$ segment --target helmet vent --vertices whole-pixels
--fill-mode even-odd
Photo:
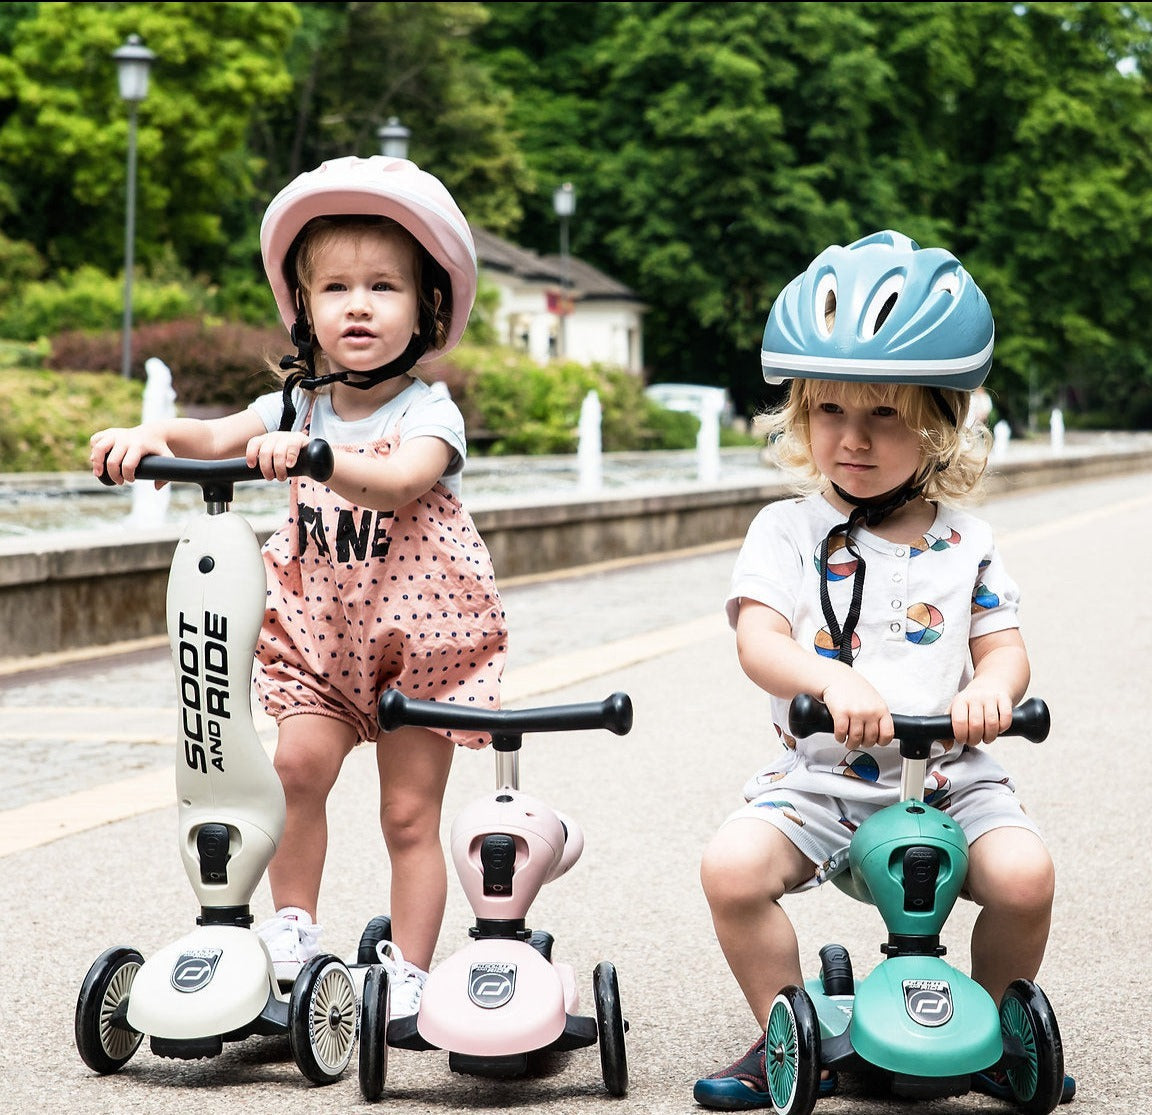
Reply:
[[[836,275],[832,272],[828,272],[821,276],[816,288],[814,301],[815,317],[815,325],[817,332],[825,338],[830,337],[835,327],[838,305]]]
[[[878,332],[896,304],[898,295],[894,291],[887,299],[882,306],[877,316],[875,326],[875,331]]]
[[[904,275],[897,273],[888,276],[879,286],[872,295],[860,321],[860,336],[864,339],[870,339],[876,336],[893,312],[904,289]]]

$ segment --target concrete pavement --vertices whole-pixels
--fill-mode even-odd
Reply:
[[[631,694],[636,714],[632,733],[528,737],[522,759],[522,787],[580,821],[587,842],[581,863],[543,891],[530,920],[556,934],[556,957],[572,963],[587,1007],[592,967],[603,958],[616,964],[626,1018],[631,1086],[624,1100],[606,1097],[595,1048],[570,1054],[550,1074],[513,1083],[451,1075],[442,1054],[393,1052],[383,1103],[395,1111],[692,1112],[691,1082],[740,1054],[752,1038],[751,1019],[718,951],[696,876],[700,852],[767,748],[766,699],[741,675],[720,610],[734,551],[720,547],[656,562],[621,563],[574,577],[513,583],[503,589],[512,637],[507,703],[516,707],[599,699],[618,689]],[[145,1046],[115,1077],[95,1078],[77,1056],[70,1031],[77,990],[90,962],[110,944],[132,944],[146,955],[189,929],[196,907],[178,858],[166,741],[175,714],[166,652],[147,648],[129,659],[102,660],[0,679],[0,751],[5,763],[0,839],[8,900],[0,929],[0,999],[7,1025],[0,1046],[0,1087],[12,1110],[55,1112],[306,1112],[362,1106],[354,1071],[328,1089],[308,1086],[278,1039],[248,1039],[208,1062],[158,1060]],[[1039,980],[1054,1004],[1080,1092],[1072,1111],[1145,1115],[1152,1090],[1144,1017],[1152,982],[1147,963],[1149,891],[1131,821],[1142,814],[1147,655],[1152,607],[1138,556],[1152,543],[1152,493],[1146,473],[991,499],[983,510],[998,530],[1006,561],[1024,587],[1024,622],[1034,667],[1032,692],[1051,704],[1054,732],[1042,746],[1009,739],[997,744],[1053,848],[1061,883],[1048,958]],[[326,948],[347,956],[367,918],[385,909],[388,872],[375,819],[374,765],[367,751],[352,756],[330,802],[330,852],[322,906]],[[790,902],[807,967],[829,939],[847,945],[861,973],[877,958],[881,935],[873,911],[828,888]],[[460,753],[446,798],[445,821],[493,780],[490,754]],[[848,1081],[844,1094],[818,1104],[828,1114],[908,1112],[908,1105],[859,1096]],[[444,956],[462,943],[471,914],[452,885],[439,949]],[[951,961],[965,967],[972,909],[962,903],[945,932]],[[922,1106],[933,1115],[1009,1110],[991,1099],[972,1096]],[[253,898],[257,917],[270,912],[264,883]]]

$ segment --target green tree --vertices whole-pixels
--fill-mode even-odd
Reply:
[[[500,234],[516,226],[522,217],[521,196],[532,189],[531,178],[506,120],[511,94],[492,80],[488,66],[468,50],[469,38],[487,18],[486,6],[474,3],[296,3],[301,20],[287,53],[294,86],[289,97],[269,101],[256,119],[251,142],[266,166],[262,184],[268,196],[293,177],[329,158],[350,154],[369,155],[379,153],[378,127],[395,115],[411,132],[410,158],[442,179],[471,221]]]
[[[1126,386],[1152,410],[1148,347],[1139,324],[1152,272],[1143,250],[1151,195],[1152,110],[1142,69],[1150,51],[1149,4],[628,3],[610,4],[524,3],[498,6],[475,42],[517,94],[513,122],[523,137],[526,158],[541,180],[572,177],[580,198],[572,230],[573,251],[634,286],[650,304],[644,347],[657,377],[723,383],[747,410],[766,398],[755,355],[769,305],[782,286],[823,247],[888,226],[957,252],[989,294],[999,329],[992,385],[1004,410],[1020,425],[1038,398],[1114,409]],[[521,238],[549,251],[555,228],[541,200]]]
[[[248,121],[255,106],[287,96],[291,85],[282,58],[297,21],[294,5],[270,3],[167,4],[58,3],[38,5],[34,15],[11,27],[12,52],[0,72],[0,97],[12,107],[0,127],[0,203],[5,210],[0,226],[8,235],[34,243],[54,270],[91,262],[113,273],[122,264],[128,112],[119,98],[113,53],[133,32],[156,54],[148,96],[138,107],[137,258],[145,265],[171,244],[184,266],[195,272],[211,272],[228,253],[228,206],[251,199],[258,164],[247,148]]]

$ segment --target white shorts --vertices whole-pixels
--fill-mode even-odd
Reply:
[[[792,890],[800,891],[812,888],[833,878],[848,866],[848,848],[853,834],[863,821],[886,805],[894,803],[898,795],[894,792],[884,795],[880,792],[868,799],[841,799],[788,786],[786,777],[730,815],[724,823],[740,818],[755,818],[773,824],[816,866],[813,876]],[[978,837],[996,828],[1011,827],[1028,829],[1042,839],[1039,828],[1026,814],[1013,789],[1002,781],[976,781],[953,792],[942,802],[928,807],[941,809],[960,826],[971,846]]]

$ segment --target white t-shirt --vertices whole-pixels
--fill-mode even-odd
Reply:
[[[1003,567],[989,524],[965,511],[938,506],[933,525],[915,545],[889,542],[859,526],[852,535],[866,566],[860,617],[855,630],[853,666],[879,691],[894,714],[929,716],[946,714],[955,694],[970,680],[972,669],[969,642],[974,637],[1018,627],[1019,588]],[[751,524],[735,565],[725,611],[734,628],[742,598],[767,604],[790,622],[794,641],[813,652],[836,658],[820,601],[820,547],[829,530],[846,518],[819,493],[804,498],[775,502],[762,509]],[[793,742],[787,731],[788,701],[771,697],[772,718],[792,757],[778,757],[772,769],[803,768],[813,775],[813,790],[845,785],[839,774],[834,784],[821,777],[844,765],[846,748],[826,732]],[[856,562],[842,545],[829,552],[829,593],[839,627],[843,627],[851,599]],[[872,748],[869,753],[880,763],[880,782],[898,782],[900,760],[897,748]],[[963,749],[936,745],[932,757],[954,761]]]
[[[435,436],[447,443],[454,453],[441,481],[455,496],[460,496],[460,479],[467,454],[464,420],[458,407],[444,389],[413,378],[409,386],[370,415],[354,421],[344,421],[334,412],[330,393],[322,392],[314,396],[309,418],[310,397],[298,388],[292,394],[297,413],[292,429],[300,432],[308,421],[310,437],[324,440],[333,446],[358,445],[380,440],[394,433],[399,433],[401,441],[418,436]],[[248,407],[257,413],[269,432],[278,430],[283,412],[283,392],[277,391],[258,397]]]

